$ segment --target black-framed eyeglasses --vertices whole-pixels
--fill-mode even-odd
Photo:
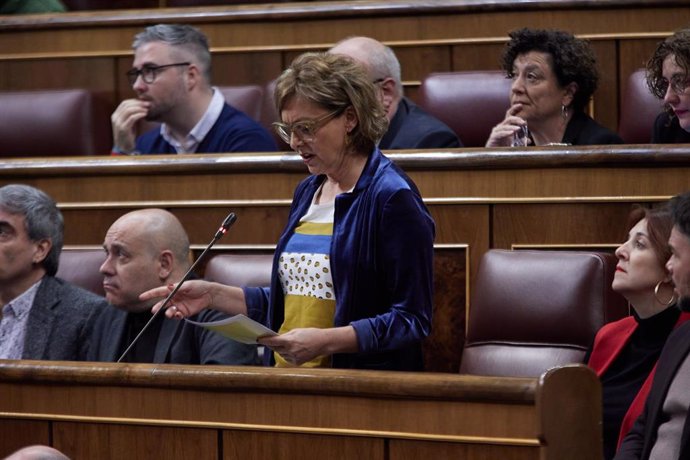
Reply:
[[[661,85],[662,92],[665,94],[670,86],[673,92],[678,95],[683,94],[690,85],[690,79],[685,75],[678,74],[673,76],[670,80],[670,82],[666,80],[662,80]]]
[[[152,84],[157,77],[159,72],[167,68],[178,66],[187,66],[192,64],[189,62],[181,62],[179,63],[175,63],[157,66],[155,65],[144,65],[141,69],[133,68],[126,72],[127,77],[130,85],[134,85],[139,75],[145,83]]]
[[[344,109],[341,108],[312,120],[301,120],[291,124],[287,124],[279,122],[274,122],[273,127],[283,141],[289,144],[293,134],[306,142],[310,142],[313,141],[317,131],[332,119],[344,112]]]

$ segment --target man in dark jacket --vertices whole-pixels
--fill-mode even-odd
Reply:
[[[383,150],[398,149],[426,149],[463,147],[462,143],[451,129],[439,120],[424,111],[403,95],[400,64],[392,49],[371,38],[365,37],[350,37],[336,44],[329,52],[348,56],[363,65],[378,89],[389,123],[388,130],[379,143],[379,148]]]

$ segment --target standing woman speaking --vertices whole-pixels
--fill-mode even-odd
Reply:
[[[430,331],[432,309],[434,224],[414,183],[377,149],[377,143],[386,131],[387,122],[373,85],[362,68],[347,56],[319,53],[307,53],[297,58],[276,82],[275,100],[282,122],[275,124],[277,132],[301,156],[311,175],[299,184],[295,192],[287,224],[278,242],[272,268],[271,285],[265,288],[240,288],[202,281],[186,282],[173,298],[166,315],[180,318],[190,316],[206,307],[232,314],[245,314],[278,332],[278,336],[261,338],[258,342],[275,351],[266,355],[278,366],[304,366],[394,370],[423,370],[421,341]],[[166,296],[171,288],[162,287],[142,294],[142,299]]]

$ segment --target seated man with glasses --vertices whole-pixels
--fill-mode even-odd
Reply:
[[[348,56],[361,64],[365,69],[377,89],[377,94],[383,105],[389,122],[388,130],[379,143],[379,148],[384,150],[397,149],[426,149],[463,147],[462,143],[452,129],[439,120],[424,111],[403,95],[400,64],[392,49],[371,38],[365,37],[350,37],[339,42],[328,52]]]
[[[652,57],[647,64],[647,83],[653,94],[664,101],[666,111],[656,117],[652,137],[652,143],[690,143],[690,76],[688,72],[690,68],[690,29],[681,29],[659,44]]]
[[[134,54],[133,68],[126,73],[137,97],[123,101],[111,117],[114,141],[113,154],[221,153],[228,152],[255,152],[276,151],[276,145],[271,135],[256,122],[240,111],[227,104],[219,90],[211,86],[211,57],[206,36],[197,29],[186,25],[163,25],[150,26],[135,36],[133,44]],[[137,138],[137,126],[141,120],[161,122],[161,126],[147,132]]]

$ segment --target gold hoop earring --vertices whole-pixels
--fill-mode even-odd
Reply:
[[[660,304],[668,306],[672,305],[676,300],[675,292],[672,292],[671,298],[666,302],[661,301],[658,296],[658,291],[660,287],[664,282],[665,281],[659,281],[655,287],[654,292],[654,296],[655,298]]]

